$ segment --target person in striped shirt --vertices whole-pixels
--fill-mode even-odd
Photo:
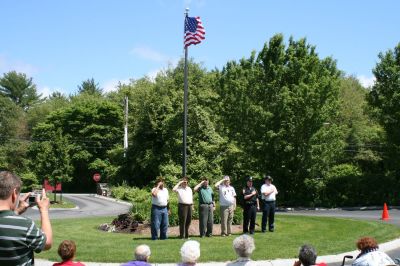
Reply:
[[[34,252],[39,252],[50,249],[52,244],[52,230],[48,212],[50,204],[49,200],[46,196],[44,189],[41,196],[36,196],[36,203],[40,212],[41,218],[41,228],[38,228],[32,220],[21,215],[30,205],[26,202],[31,193],[27,193],[20,198],[20,192],[22,185],[21,179],[16,175],[7,171],[1,171],[0,174],[0,266],[29,266],[34,265]]]

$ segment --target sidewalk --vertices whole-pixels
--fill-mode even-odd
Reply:
[[[317,260],[319,262],[334,263],[338,263],[342,261],[345,255],[351,255],[355,258],[359,254],[359,250],[355,250],[343,253],[334,255],[319,256]],[[292,266],[296,258],[292,258],[288,259],[277,259],[269,261],[257,261],[259,265],[274,266]],[[379,245],[379,249],[384,252],[386,252],[398,248],[400,245],[400,238],[399,238]],[[122,263],[113,263],[91,262],[81,262],[88,266],[120,266]],[[39,259],[35,259],[35,265],[40,266],[52,266],[54,262]],[[203,266],[221,266],[226,265],[226,262],[208,262],[206,263],[199,263],[196,265]],[[158,266],[176,266],[178,263],[160,263],[156,264],[151,265]]]

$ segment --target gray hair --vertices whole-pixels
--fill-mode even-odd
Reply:
[[[306,245],[301,246],[300,250],[299,251],[299,259],[301,263],[305,266],[314,265],[316,261],[317,255],[317,253],[314,247],[306,244]]]
[[[136,247],[135,252],[135,259],[138,261],[147,261],[151,254],[150,247],[147,245],[140,245]]]
[[[233,247],[236,253],[239,257],[250,257],[255,248],[254,239],[250,236],[246,235],[242,235],[238,237],[236,237],[233,241]]]
[[[7,199],[12,193],[15,188],[19,194],[22,184],[21,179],[16,175],[8,171],[0,171],[0,199],[3,200]]]
[[[196,263],[200,256],[200,243],[196,241],[192,240],[188,240],[190,241],[186,241],[182,246],[180,251],[181,257],[183,263]]]

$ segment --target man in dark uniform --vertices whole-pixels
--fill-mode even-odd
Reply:
[[[245,189],[244,187],[243,189],[244,203],[243,214],[243,218],[244,222],[243,227],[243,233],[247,233],[254,234],[255,226],[256,213],[259,208],[258,194],[257,190],[253,187],[253,177],[250,176],[246,178],[247,182]]]

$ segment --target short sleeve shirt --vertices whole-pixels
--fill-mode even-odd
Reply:
[[[235,201],[236,194],[235,189],[231,186],[220,185],[219,188],[219,194],[220,206],[230,206],[234,205]]]
[[[45,234],[39,229],[31,219],[16,214],[10,210],[0,211],[0,266],[16,266],[20,265],[29,266],[33,265],[33,252],[40,252],[45,249],[46,238]]]
[[[182,204],[193,204],[193,194],[192,189],[188,186],[184,187],[186,188],[180,187],[177,188],[176,192],[178,195],[178,202]]]
[[[211,187],[209,186],[205,187],[201,186],[198,191],[199,195],[199,204],[209,204],[213,203],[213,191]]]
[[[266,185],[268,184],[263,184],[261,187],[261,189],[262,199],[266,201],[275,201],[276,199],[277,190],[275,186],[272,184]],[[264,193],[270,190],[272,189],[274,191],[267,196],[264,195]]]
[[[155,205],[162,207],[163,207],[167,206],[169,198],[169,194],[168,190],[164,187],[163,189],[159,189],[159,190],[156,197],[152,196],[152,204]],[[157,188],[153,188],[153,190],[155,189]]]

